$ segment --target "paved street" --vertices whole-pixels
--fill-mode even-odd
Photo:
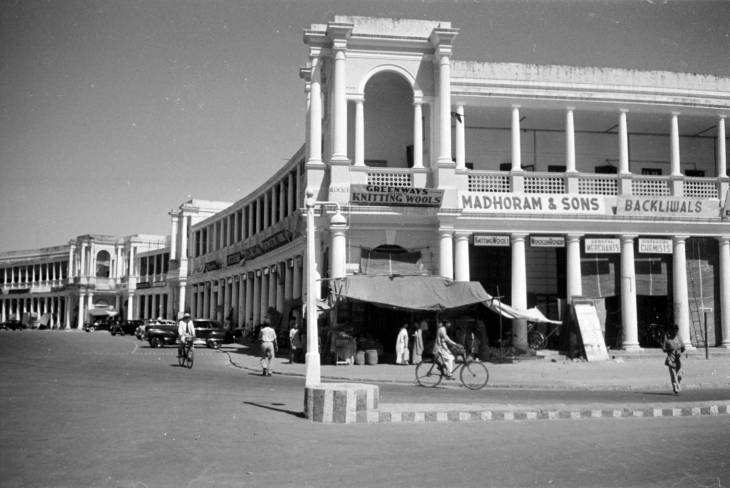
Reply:
[[[0,478],[3,486],[77,487],[242,486],[560,486],[729,486],[730,462],[727,457],[728,416],[643,419],[599,419],[431,424],[322,425],[309,423],[300,417],[304,384],[300,377],[278,375],[267,379],[231,365],[226,354],[198,348],[193,370],[177,367],[174,348],[153,349],[131,337],[112,337],[107,333],[28,331],[19,332],[1,331],[0,336],[0,433]],[[430,390],[402,384],[382,384],[382,401],[557,403],[570,402],[657,402],[677,400],[657,391],[580,391],[487,389],[476,394],[455,387]],[[728,397],[727,389],[690,390],[685,394],[699,401]]]

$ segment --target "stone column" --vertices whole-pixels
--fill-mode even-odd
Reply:
[[[285,278],[284,289],[284,296],[285,300],[291,300],[293,297],[293,268],[289,266],[289,259],[284,261]]]
[[[456,105],[455,130],[455,148],[456,170],[465,170],[465,127],[464,108],[463,104]]]
[[[77,322],[77,326],[80,330],[83,327],[86,311],[84,304],[84,300],[85,296],[82,290],[79,294],[78,313]]]
[[[413,117],[413,168],[423,168],[423,129],[422,100],[414,100],[413,106],[414,108]]]
[[[346,87],[346,58],[345,51],[346,41],[335,41],[332,46],[334,62],[332,85],[332,130],[333,143],[331,161],[347,161],[347,110]]]
[[[440,276],[449,279],[454,279],[453,266],[453,245],[452,230],[442,229],[438,231],[440,235],[439,256],[439,270]]]
[[[209,316],[210,300],[209,295],[211,291],[210,286],[211,286],[209,282],[203,282],[203,293],[202,302],[203,308],[202,306],[201,318],[210,318]]]
[[[465,282],[470,281],[470,270],[469,247],[469,243],[470,233],[458,231],[454,233],[455,248],[454,252],[455,258],[454,281]]]
[[[623,339],[622,346],[623,350],[640,350],[638,339],[638,328],[635,274],[634,253],[634,243],[635,235],[621,235],[621,307]]]
[[[687,275],[686,248],[686,240],[689,236],[674,236],[673,243],[673,292],[674,320],[679,329],[679,336],[686,348],[693,348],[690,339],[690,329],[689,302]]]
[[[276,308],[277,296],[276,298],[277,288],[277,284],[278,278],[276,274],[276,270],[273,266],[269,268],[268,287],[268,293],[267,308],[270,307]]]
[[[629,144],[628,138],[627,117],[628,110],[622,108],[619,113],[619,174],[630,174],[629,161],[629,152],[628,148]]]
[[[730,348],[730,236],[723,236],[719,238],[719,267],[720,297],[721,339],[721,347],[726,348]]]
[[[276,286],[275,294],[276,298],[275,306],[278,311],[283,313],[284,309],[285,292],[284,291],[284,277],[278,273],[284,273],[285,266],[281,265],[277,266],[278,271],[275,276]],[[285,326],[286,324],[282,324]]]
[[[287,200],[286,202],[287,195],[285,189],[285,185],[282,179],[278,184],[279,192],[279,221],[283,221],[287,214]]]
[[[252,236],[254,232],[254,225],[255,221],[254,210],[254,203],[252,202],[246,206],[246,215],[247,213],[244,240]]]
[[[86,263],[86,254],[87,244],[84,242],[82,242],[80,248],[80,271],[79,275],[82,276],[87,276]]]
[[[574,117],[573,113],[574,111],[574,107],[567,107],[566,110],[566,172],[571,173],[576,172],[575,147],[575,140]]]
[[[346,240],[347,220],[339,211],[333,215],[330,221],[330,232],[332,241],[330,258],[331,270],[331,277],[336,279],[345,277],[346,273]]]
[[[127,298],[127,320],[133,320],[134,318],[134,309],[135,311],[134,301],[135,295],[133,291],[129,291]]]
[[[227,292],[227,284],[226,279],[217,280],[218,286],[217,300],[215,304],[214,303],[215,308],[212,314],[214,318],[222,323],[225,317],[226,310],[224,301],[225,295]]]
[[[580,254],[580,240],[582,235],[578,234],[568,234],[566,237],[566,261],[567,266],[566,275],[566,300],[569,305],[572,301],[572,297],[582,295],[581,255]]]
[[[312,60],[310,91],[309,118],[309,146],[308,163],[322,163],[322,150],[321,146],[322,132],[322,108],[321,93],[320,68],[315,57]]]
[[[450,81],[450,56],[445,53],[439,56],[437,53],[439,72],[438,81],[439,97],[438,101],[439,115],[439,120],[438,124],[439,128],[439,149],[438,164],[452,164],[451,153],[451,104]]]
[[[287,215],[290,215],[294,213],[296,209],[295,207],[294,194],[294,187],[293,176],[291,172],[287,176]]]
[[[521,145],[520,122],[520,105],[512,105],[511,130],[511,152],[512,162],[511,171],[522,171],[521,164]]]
[[[254,293],[254,285],[255,277],[253,273],[246,273],[246,289],[245,312],[245,324],[249,325],[253,324],[254,308],[255,304]]]
[[[672,112],[671,117],[671,132],[670,136],[671,148],[671,176],[681,176],[680,153],[680,147],[678,123],[678,112]]]
[[[726,146],[725,115],[721,115],[718,119],[717,140],[717,176],[721,178],[727,177],[726,150]]]
[[[518,233],[511,234],[511,305],[518,311],[523,312],[527,310],[527,286],[525,246],[525,239],[528,234]],[[523,319],[513,319],[513,346],[519,349],[527,350],[528,346],[527,339],[527,322]]]
[[[292,290],[292,295],[294,299],[302,297],[302,278],[301,257],[295,257],[293,265]]]
[[[258,270],[255,273],[253,280],[253,301],[252,305],[253,311],[253,316],[252,318],[254,326],[261,323],[261,304],[262,286],[261,279],[263,275],[262,271]]]
[[[178,222],[179,216],[173,211],[168,212],[171,218],[170,250],[170,260],[177,260],[177,232]]]
[[[365,152],[364,147],[365,143],[364,110],[363,103],[364,105],[364,96],[361,96],[355,100],[355,158],[354,162],[355,166],[365,166],[364,159]]]

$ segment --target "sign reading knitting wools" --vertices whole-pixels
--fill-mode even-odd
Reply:
[[[606,203],[606,197],[591,195],[539,194],[520,194],[469,192],[459,192],[459,203],[464,212],[495,213],[554,214],[558,215],[575,214],[605,215],[611,213],[610,208]]]
[[[653,254],[673,254],[673,247],[671,239],[661,239],[643,238],[639,238],[638,243],[640,253]]]
[[[616,238],[587,238],[584,240],[585,252],[587,254],[613,254],[621,252],[620,243],[620,239]]]
[[[720,214],[720,204],[718,199],[705,198],[667,197],[658,196],[648,197],[620,196],[617,201],[617,216],[633,216],[658,218],[677,217],[704,219],[718,218]]]
[[[376,205],[399,206],[434,207],[440,207],[443,199],[443,190],[428,188],[401,187],[374,185],[350,185],[350,203],[356,205]]]

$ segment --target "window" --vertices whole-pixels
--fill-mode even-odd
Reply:
[[[615,174],[619,173],[617,167],[609,164],[608,165],[604,165],[598,166],[595,167],[595,173],[598,174]]]
[[[641,170],[641,174],[644,175],[654,175],[659,176],[663,173],[662,172],[661,168],[642,168]]]
[[[475,169],[474,168],[474,162],[468,161],[466,162],[465,163],[465,168],[471,170]]]
[[[511,171],[511,163],[501,163],[499,166],[499,170],[502,171]]]
[[[564,165],[548,165],[548,172],[554,172],[556,173],[561,172],[565,172],[566,170],[566,166]]]
[[[102,250],[97,253],[96,260],[96,272],[95,276],[99,278],[109,278],[110,263],[111,259],[109,252]]]
[[[688,169],[684,171],[685,175],[685,176],[692,177],[704,177],[705,175],[705,170]]]
[[[380,160],[366,159],[365,161],[365,165],[369,167],[387,167],[387,160]]]

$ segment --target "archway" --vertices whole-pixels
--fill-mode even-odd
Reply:
[[[364,88],[365,150],[365,166],[405,168],[413,165],[412,151],[413,143],[413,90],[409,82],[400,74],[390,71],[385,71],[376,74],[368,80]]]

